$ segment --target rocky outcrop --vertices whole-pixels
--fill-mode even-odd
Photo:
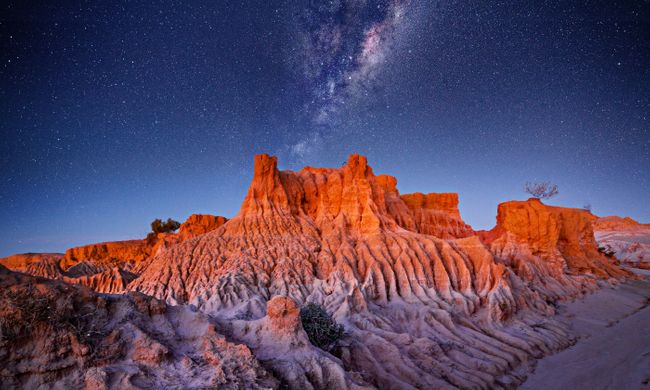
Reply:
[[[460,219],[460,215],[458,207],[458,194],[454,193],[434,193],[424,194],[417,192],[419,193],[408,194],[402,195],[401,198],[410,209],[426,209],[435,210],[446,213],[452,217]]]
[[[107,242],[87,245],[68,249],[60,264],[62,269],[66,270],[70,267],[81,262],[91,262],[95,265],[110,268],[117,266],[127,270],[150,257],[153,247],[145,240],[129,240],[123,241]]]
[[[463,222],[458,207],[458,194],[452,193],[431,193],[427,194],[417,193],[400,195],[396,187],[397,181],[394,177],[386,175],[378,175],[375,180],[385,191],[386,205],[388,214],[396,221],[398,225],[408,230],[447,239],[468,237],[476,234],[471,227]]]
[[[553,319],[555,300],[570,298],[628,275],[597,249],[588,213],[580,210],[547,206],[536,200],[500,204],[496,227],[488,232],[475,232],[461,220],[457,194],[399,194],[395,177],[375,174],[364,156],[352,155],[342,168],[305,168],[296,172],[278,170],[276,157],[261,154],[255,158],[253,179],[238,215],[230,220],[192,216],[178,234],[159,234],[149,256],[132,267],[133,275],[92,261],[84,255],[74,256],[76,263],[61,268],[58,263],[41,263],[38,273],[58,272],[99,290],[118,292],[127,283],[126,291],[148,294],[175,305],[188,305],[208,314],[229,339],[246,344],[263,366],[289,388],[513,388],[522,382],[536,359],[573,343],[570,329]],[[299,307],[311,302],[322,305],[345,329],[345,336],[330,353],[311,346],[299,320]],[[155,344],[146,342],[136,357],[157,362],[168,354]],[[221,360],[203,355],[208,363]]]
[[[219,322],[235,324],[232,337],[247,343],[261,360],[281,378],[295,388],[334,386],[321,380],[323,373],[315,366],[337,364],[335,387],[344,388],[369,385],[381,387],[462,388],[511,387],[521,382],[534,359],[571,344],[568,330],[548,317],[555,310],[549,304],[550,294],[572,296],[581,293],[582,281],[624,274],[607,262],[602,263],[606,270],[599,273],[596,264],[586,264],[579,256],[593,253],[587,243],[588,229],[572,211],[551,213],[559,224],[554,244],[532,246],[523,231],[511,229],[509,247],[520,245],[530,252],[530,259],[517,258],[521,263],[514,271],[502,257],[508,257],[496,232],[488,248],[473,232],[459,219],[456,195],[441,194],[399,196],[394,177],[374,175],[364,156],[351,155],[346,165],[338,169],[307,167],[297,172],[277,170],[277,158],[261,154],[255,158],[254,176],[239,214],[214,231],[175,246],[153,258],[129,289],[153,295],[172,303],[189,303],[214,316]],[[267,351],[279,348],[274,337],[261,337],[272,332],[276,295],[301,304],[308,302],[323,304],[346,328],[348,335],[335,359],[294,367],[303,354],[300,332],[290,332],[295,348],[284,348],[287,364],[269,366]],[[543,281],[548,296],[530,287],[523,271],[525,260],[531,260],[526,272],[549,278]],[[462,229],[438,228],[434,213],[442,220],[455,220]],[[548,265],[553,256],[566,263],[566,267]],[[295,311],[284,299],[286,316]],[[511,228],[508,216],[498,229]],[[541,258],[541,249],[548,249],[548,259]],[[570,220],[580,227],[570,233]],[[590,276],[576,275],[588,271]]]
[[[154,240],[150,242],[151,247],[150,256],[155,255],[181,242],[201,235],[221,227],[227,221],[226,217],[201,214],[192,214],[180,227],[178,233],[159,233]],[[138,271],[146,266],[140,263],[133,268],[134,273]]]
[[[481,232],[480,236],[497,258],[509,266],[521,277],[529,282],[532,288],[547,298],[562,299],[573,296],[576,290],[588,290],[596,288],[598,279],[620,278],[631,275],[619,267],[611,260],[598,251],[591,224],[590,214],[584,210],[544,205],[540,200],[533,198],[526,201],[513,201],[500,204],[497,211],[497,225],[490,232]]]
[[[221,227],[227,220],[225,217],[202,214],[192,214],[180,227],[178,234],[181,241],[182,241],[201,235]]]
[[[638,231],[648,229],[650,229],[650,224],[642,224],[629,217],[620,217],[616,216],[598,217],[591,214],[593,230],[596,232],[603,231]]]
[[[642,224],[628,217],[623,218],[614,216],[604,217],[600,218],[593,216],[592,224],[595,237],[602,252],[608,255],[613,255],[619,260],[627,265],[639,268],[650,269],[650,224]]]
[[[418,193],[401,195],[401,198],[407,206],[411,212],[412,218],[415,224],[415,228],[409,228],[420,233],[447,239],[452,238],[461,238],[476,235],[471,227],[462,221],[458,208],[458,195],[454,193],[432,193],[426,194]],[[411,225],[406,224],[406,228]]]
[[[83,285],[97,292],[116,294],[124,292],[127,285],[137,277],[137,274],[135,274],[117,267],[97,272],[84,274],[74,277],[64,275],[62,279],[64,281],[73,284]]]
[[[168,307],[162,302],[138,293],[131,293],[121,296],[98,296],[87,289],[11,272],[0,266],[0,382],[3,388],[87,388],[92,389],[125,388],[176,388],[180,386],[195,388],[275,388],[279,383],[262,368],[246,346],[228,342],[206,316],[192,311],[187,307]]]
[[[60,264],[62,269],[66,270],[70,267],[81,262],[91,262],[97,266],[103,266],[107,268],[118,267],[125,270],[133,269],[153,255],[178,243],[191,238],[204,234],[221,226],[228,220],[224,217],[208,215],[192,214],[180,227],[178,233],[159,233],[154,240],[135,240],[108,242],[87,245],[68,249]]]
[[[214,230],[223,225],[228,219],[218,216],[193,214],[180,227],[178,233],[159,233],[152,239],[119,241],[91,244],[68,249],[65,254],[31,253],[15,255],[0,259],[1,264],[12,270],[46,278],[63,280],[69,283],[83,285],[98,292],[107,293],[121,293],[129,282],[136,278],[139,271],[150,257],[163,251],[181,242]]]
[[[56,253],[26,253],[24,254],[17,254],[2,258],[0,258],[0,265],[2,265],[9,269],[21,272],[26,272],[32,266],[42,263],[58,264],[64,254]],[[42,277],[46,275],[38,275]]]

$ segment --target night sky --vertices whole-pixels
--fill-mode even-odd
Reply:
[[[277,154],[281,169],[297,170],[306,165],[339,167],[351,152],[366,155],[375,172],[396,175],[400,192],[459,192],[462,217],[477,230],[493,227],[498,202],[528,198],[521,188],[526,181],[549,180],[558,184],[561,193],[549,203],[574,207],[590,204],[595,214],[628,216],[650,223],[650,3],[646,1],[534,1],[530,2],[359,0],[321,1],[246,1],[166,2],[58,2],[2,1],[0,16],[0,171],[0,256],[29,251],[64,251],[67,247],[101,241],[144,237],[154,217],[184,219],[194,212],[233,216],[237,213],[251,179],[254,153]]]

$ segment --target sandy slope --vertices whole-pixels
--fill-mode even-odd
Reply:
[[[650,271],[638,270],[644,276],[644,280],[628,282],[616,288],[605,288],[580,300],[564,305],[560,309],[561,317],[572,322],[572,326],[581,337],[576,345],[559,353],[540,360],[535,371],[520,389],[650,389]]]

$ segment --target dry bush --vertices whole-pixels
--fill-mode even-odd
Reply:
[[[529,194],[536,198],[541,199],[547,199],[553,197],[559,193],[558,186],[549,182],[538,182],[532,183],[527,181],[524,186],[524,192]]]
[[[324,350],[329,351],[333,348],[336,343],[344,334],[344,328],[333,319],[322,306],[314,303],[310,303],[300,309],[300,315],[303,327],[308,336],[311,343],[316,346]]]

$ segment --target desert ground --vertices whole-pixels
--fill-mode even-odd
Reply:
[[[634,270],[642,279],[623,283],[615,288],[605,287],[581,299],[560,305],[558,317],[568,322],[579,337],[577,343],[572,347],[553,355],[541,358],[535,370],[520,388],[525,390],[546,389],[643,389],[650,388],[650,333],[647,328],[650,323],[650,270]]]

